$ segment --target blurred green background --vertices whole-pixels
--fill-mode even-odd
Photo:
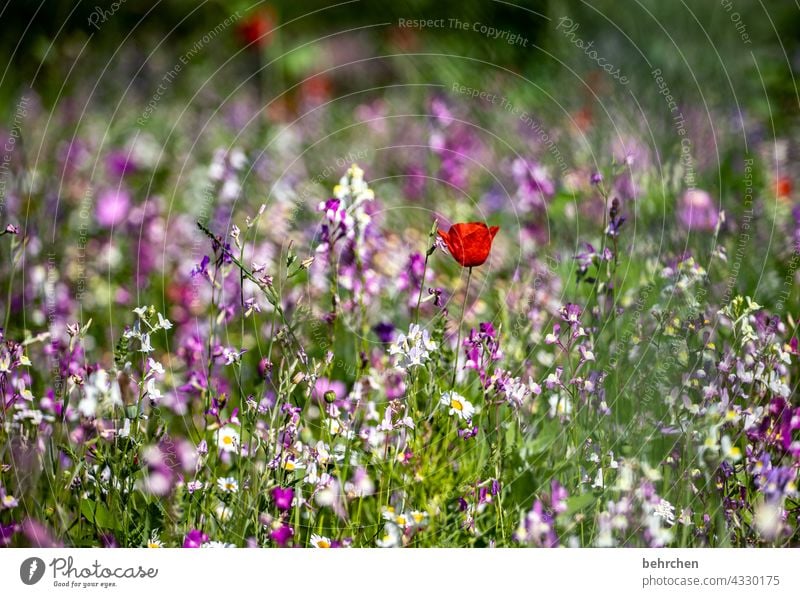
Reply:
[[[0,88],[6,117],[13,111],[13,99],[31,82],[47,105],[89,83],[86,74],[112,72],[117,76],[98,78],[111,94],[123,79],[146,90],[160,57],[179,56],[200,38],[238,10],[243,20],[257,13],[265,14],[272,28],[277,27],[265,55],[272,60],[289,51],[270,70],[280,74],[269,82],[287,85],[323,63],[330,46],[320,38],[335,40],[337,58],[366,58],[359,48],[368,48],[368,54],[445,54],[489,62],[549,85],[575,83],[573,73],[584,74],[597,68],[555,25],[564,15],[579,24],[578,37],[593,41],[600,55],[626,73],[640,103],[658,99],[649,78],[650,63],[658,65],[669,79],[672,90],[687,102],[696,99],[715,105],[747,105],[748,109],[779,118],[796,113],[797,98],[793,73],[799,61],[800,14],[793,2],[697,1],[682,3],[648,0],[621,3],[612,0],[574,1],[543,0],[530,2],[427,0],[325,2],[321,0],[263,2],[234,1],[90,2],[22,1],[3,11],[0,45],[8,61]],[[466,84],[482,83],[491,71],[471,61],[418,58],[413,69],[403,70],[397,61],[384,61],[369,72],[370,82],[381,84],[417,76],[423,81],[455,75]],[[471,23],[481,23],[525,37],[527,47],[491,39],[475,31],[450,28],[409,29],[396,26],[400,19],[458,19]],[[241,49],[241,40],[232,26],[192,68],[213,72]],[[360,87],[363,83],[351,71],[335,81],[337,92]],[[245,52],[226,66],[239,74],[253,70]],[[561,90],[568,96],[582,96],[580,85]]]

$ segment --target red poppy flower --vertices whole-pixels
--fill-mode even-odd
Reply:
[[[252,44],[256,47],[266,47],[271,41],[271,33],[275,26],[275,19],[274,12],[268,8],[250,15],[238,25],[238,32],[243,43],[248,46]]]
[[[784,199],[790,197],[793,187],[791,179],[787,177],[781,177],[777,180],[776,187],[776,193],[778,197]]]
[[[487,227],[485,223],[477,222],[453,224],[447,234],[439,230],[438,233],[443,240],[454,259],[464,267],[472,267],[482,265],[489,256],[493,239],[499,230],[499,226]]]

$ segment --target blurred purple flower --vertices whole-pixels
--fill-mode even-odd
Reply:
[[[100,194],[96,210],[96,215],[98,223],[105,228],[111,228],[120,224],[125,220],[130,208],[130,196],[127,191],[120,189],[107,189]]]
[[[109,175],[113,178],[119,178],[136,170],[136,165],[130,158],[130,153],[126,150],[112,150],[106,157],[106,165]]]
[[[521,208],[542,208],[555,193],[555,185],[545,168],[536,161],[517,157],[512,164],[511,169],[512,175],[517,185],[517,196]]]
[[[394,325],[390,322],[380,322],[373,327],[373,330],[377,336],[379,340],[383,343],[389,343],[393,342],[395,335],[395,329]]]
[[[31,518],[26,518],[22,524],[22,531],[30,543],[34,547],[51,548],[63,546],[61,542],[54,538],[49,528],[43,524]]]
[[[704,231],[712,231],[716,228],[719,217],[719,213],[716,204],[712,198],[707,192],[697,189],[690,189],[684,193],[679,202],[678,209],[678,217],[679,221],[687,230]]]
[[[279,547],[285,547],[292,538],[294,534],[293,528],[287,524],[283,524],[270,532],[270,537]]]
[[[312,395],[318,400],[323,400],[326,392],[333,391],[336,395],[337,401],[342,400],[346,397],[347,393],[346,385],[341,380],[331,380],[324,377],[319,377],[316,383]]]
[[[291,511],[294,494],[294,490],[290,488],[275,487],[271,492],[272,499],[279,510],[286,511]]]
[[[199,530],[194,529],[188,532],[183,543],[183,548],[200,548],[202,544],[208,542],[209,538],[206,534]]]

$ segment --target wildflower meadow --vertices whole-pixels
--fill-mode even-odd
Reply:
[[[4,60],[0,228],[0,547],[358,548],[453,547],[800,547],[800,366],[798,344],[800,237],[797,7],[754,3],[632,3],[627,10],[612,2],[487,2],[228,3],[76,6],[46,14],[0,13],[8,38]]]

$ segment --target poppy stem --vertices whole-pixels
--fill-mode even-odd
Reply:
[[[420,306],[424,289],[427,272],[429,255],[431,251],[426,251],[426,253],[423,272],[419,290],[417,303],[415,311],[414,323],[418,325],[419,318]]]
[[[455,385],[460,348],[461,338],[461,332],[465,315],[467,301],[470,287],[472,272],[473,267],[469,267],[468,271],[468,275],[464,298],[462,306],[461,316],[458,328],[458,332],[453,371],[450,388],[452,392]]]

